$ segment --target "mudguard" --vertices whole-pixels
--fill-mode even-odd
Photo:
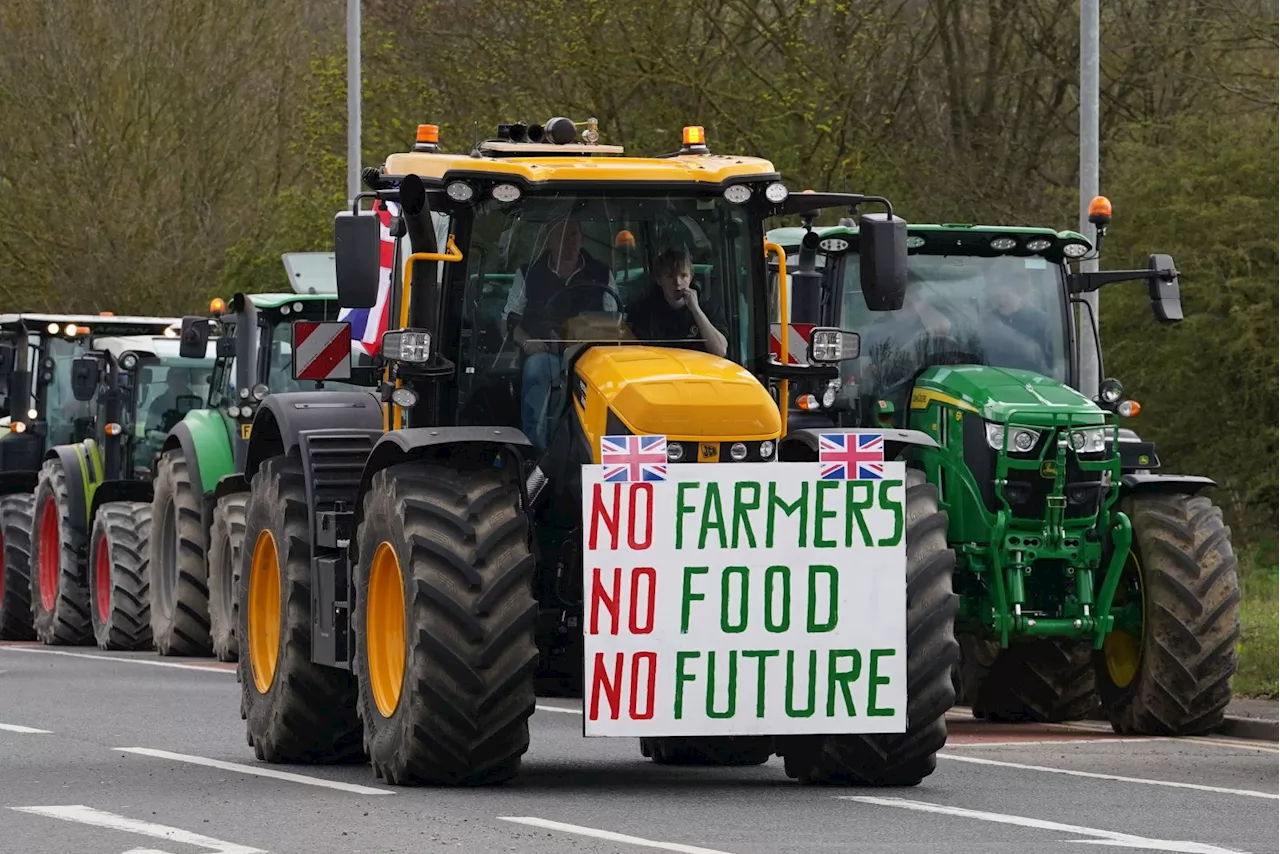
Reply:
[[[33,470],[0,472],[0,496],[19,494],[34,494],[38,479],[38,472]]]
[[[207,495],[221,478],[234,471],[232,444],[222,414],[215,410],[195,410],[188,413],[170,432],[162,447],[162,452],[180,447],[186,462],[193,489],[199,495]]]
[[[1145,493],[1194,495],[1206,488],[1212,488],[1218,485],[1215,481],[1207,477],[1183,475],[1135,474],[1122,474],[1121,481],[1121,499],[1128,495]]]
[[[351,431],[382,430],[383,413],[380,399],[375,392],[352,392],[323,391],[319,392],[283,392],[269,395],[255,413],[244,470],[244,478],[249,482],[263,462],[273,456],[290,453],[298,444],[302,431],[322,430]]]
[[[828,428],[807,428],[796,430],[790,430],[782,441],[779,456],[779,460],[796,459],[795,452],[799,446],[807,451],[808,455],[799,458],[816,459],[820,434],[838,433],[845,434],[878,434],[884,437],[884,460],[895,460],[905,448],[911,446],[937,449],[939,446],[935,440],[922,431],[910,429],[886,428],[854,428],[833,426]],[[791,453],[785,453],[789,449]]]
[[[368,459],[360,483],[360,494],[364,493],[376,472],[398,462],[418,456],[418,451],[452,445],[488,444],[516,454],[521,461],[532,456],[533,444],[519,429],[509,427],[467,426],[458,427],[409,428],[388,432],[379,439]]]
[[[110,480],[101,482],[93,492],[89,512],[85,519],[91,527],[99,507],[106,503],[118,501],[132,501],[150,504],[153,499],[153,486],[150,481],[130,480]]]
[[[89,512],[91,497],[101,482],[103,474],[100,461],[95,453],[96,447],[89,442],[79,444],[55,446],[45,453],[45,460],[58,459],[66,475],[71,523],[76,531],[87,537],[89,533]]]

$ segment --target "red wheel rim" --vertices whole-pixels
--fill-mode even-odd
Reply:
[[[42,509],[40,544],[39,575],[41,602],[44,609],[50,612],[57,602],[57,588],[60,565],[60,540],[58,528],[59,521],[56,501],[51,497]]]
[[[109,619],[111,611],[111,565],[108,542],[105,534],[99,539],[95,563],[95,595],[98,614],[101,622],[106,623]]]

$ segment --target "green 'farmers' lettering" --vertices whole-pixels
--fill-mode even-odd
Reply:
[[[764,718],[765,708],[766,667],[768,658],[780,655],[780,650],[743,650],[741,655],[745,658],[757,658],[757,718]]]
[[[767,567],[765,574],[765,615],[764,619],[766,631],[773,633],[783,633],[788,630],[790,623],[791,598],[790,591],[790,571],[788,566],[781,565]],[[781,576],[782,593],[781,616],[780,620],[775,620],[774,606],[776,579]]]
[[[685,566],[682,589],[681,626],[681,634],[687,633],[689,629],[690,608],[693,601],[705,599],[705,594],[692,592],[692,579],[694,575],[708,574],[709,568],[705,566]]]
[[[904,525],[904,512],[902,503],[889,497],[889,488],[896,486],[901,486],[903,482],[899,480],[884,480],[880,482],[879,497],[879,502],[882,507],[892,511],[894,522],[894,530],[890,536],[880,539],[877,544],[881,546],[896,546],[901,541]]]
[[[809,587],[807,629],[809,633],[823,633],[832,631],[838,622],[838,572],[834,566],[824,565],[810,565],[809,570]],[[818,623],[817,618],[817,578],[820,574],[829,578],[828,595],[828,613],[824,622]]]
[[[849,683],[857,680],[861,667],[861,655],[857,650],[845,649],[831,649],[829,653],[827,717],[835,717],[835,696],[836,684],[839,683],[847,711],[850,716],[856,716],[852,695]],[[841,671],[837,669],[839,658],[852,657],[852,665],[849,671]]]
[[[837,541],[824,539],[823,534],[823,520],[827,518],[835,519],[837,511],[824,509],[824,494],[831,489],[838,489],[840,484],[836,481],[818,481],[816,490],[815,529],[814,546],[820,548],[831,548],[837,545]]]
[[[721,577],[721,630],[726,633],[740,633],[745,630],[748,620],[748,601],[749,571],[746,566],[730,566],[725,569]],[[731,576],[741,579],[738,585],[739,613],[739,620],[736,625],[730,623],[730,594]]]
[[[705,549],[709,531],[714,530],[718,531],[720,548],[727,548],[726,535],[720,496],[719,483],[710,480],[707,484],[707,492],[703,507],[703,511],[701,523],[702,529],[699,541],[699,549]]]
[[[777,483],[772,481],[769,485],[769,493],[765,548],[773,548],[775,537],[775,510],[780,510],[788,517],[798,512],[799,518],[799,541],[798,546],[802,548],[806,547],[807,539],[808,488],[810,483],[806,481],[800,483],[800,495],[794,502],[789,504],[777,494]]]
[[[715,651],[708,651],[706,710],[708,718],[719,719],[726,719],[734,716],[736,709],[737,679],[737,664],[738,654],[737,650],[730,650],[729,655],[729,672],[727,690],[728,699],[726,711],[722,712],[716,711],[714,707],[715,681],[716,676]]]
[[[796,708],[793,703],[795,680],[795,650],[787,650],[787,670],[785,691],[786,697],[786,712],[789,718],[804,718],[811,717],[814,713],[816,705],[817,651],[812,649],[808,653],[808,694],[807,705],[802,709]]]
[[[685,492],[691,490],[700,489],[702,484],[694,481],[680,481],[677,486],[676,529],[675,546],[677,550],[683,548],[683,530],[684,516],[689,514],[696,510],[696,505],[685,504]]]
[[[862,511],[872,508],[875,502],[875,495],[874,488],[870,481],[861,481],[849,480],[847,484],[846,506],[846,548],[852,548],[854,540],[853,529],[855,521],[858,527],[864,545],[870,547],[872,543],[872,538]],[[854,497],[862,492],[862,499]]]
[[[675,720],[681,720],[683,715],[683,697],[684,683],[696,680],[696,675],[685,673],[685,665],[688,660],[701,658],[701,651],[677,651],[676,656],[676,682],[673,714]]]
[[[892,716],[894,713],[892,708],[880,708],[876,706],[877,686],[891,682],[890,677],[878,675],[878,660],[882,657],[890,657],[896,654],[895,649],[872,649],[869,653],[869,680],[867,710],[867,716]]]
[[[732,548],[739,548],[739,535],[740,529],[745,529],[745,535],[749,548],[756,548],[756,543],[747,511],[759,509],[761,489],[759,484],[755,482],[737,482],[735,486],[732,531]],[[752,494],[751,500],[744,499],[744,493],[750,490]]]

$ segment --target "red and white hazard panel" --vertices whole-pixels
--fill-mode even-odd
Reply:
[[[816,325],[810,324],[790,324],[788,339],[788,357],[784,364],[806,364],[810,336]],[[782,361],[781,354],[781,324],[774,323],[770,328],[770,353]]]
[[[352,341],[351,325],[347,322],[294,321],[292,325],[293,343],[293,375],[295,379],[311,381],[346,380],[351,377]]]

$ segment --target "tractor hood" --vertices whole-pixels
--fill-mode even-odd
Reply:
[[[1057,381],[1031,371],[976,365],[931,367],[921,374],[914,387],[911,404],[913,408],[921,408],[936,400],[976,413],[987,421],[1004,422],[1013,417],[1018,423],[1048,427],[1065,425],[1063,417],[1067,416],[1071,425],[1103,425],[1104,412],[1094,403],[1075,390]]]

